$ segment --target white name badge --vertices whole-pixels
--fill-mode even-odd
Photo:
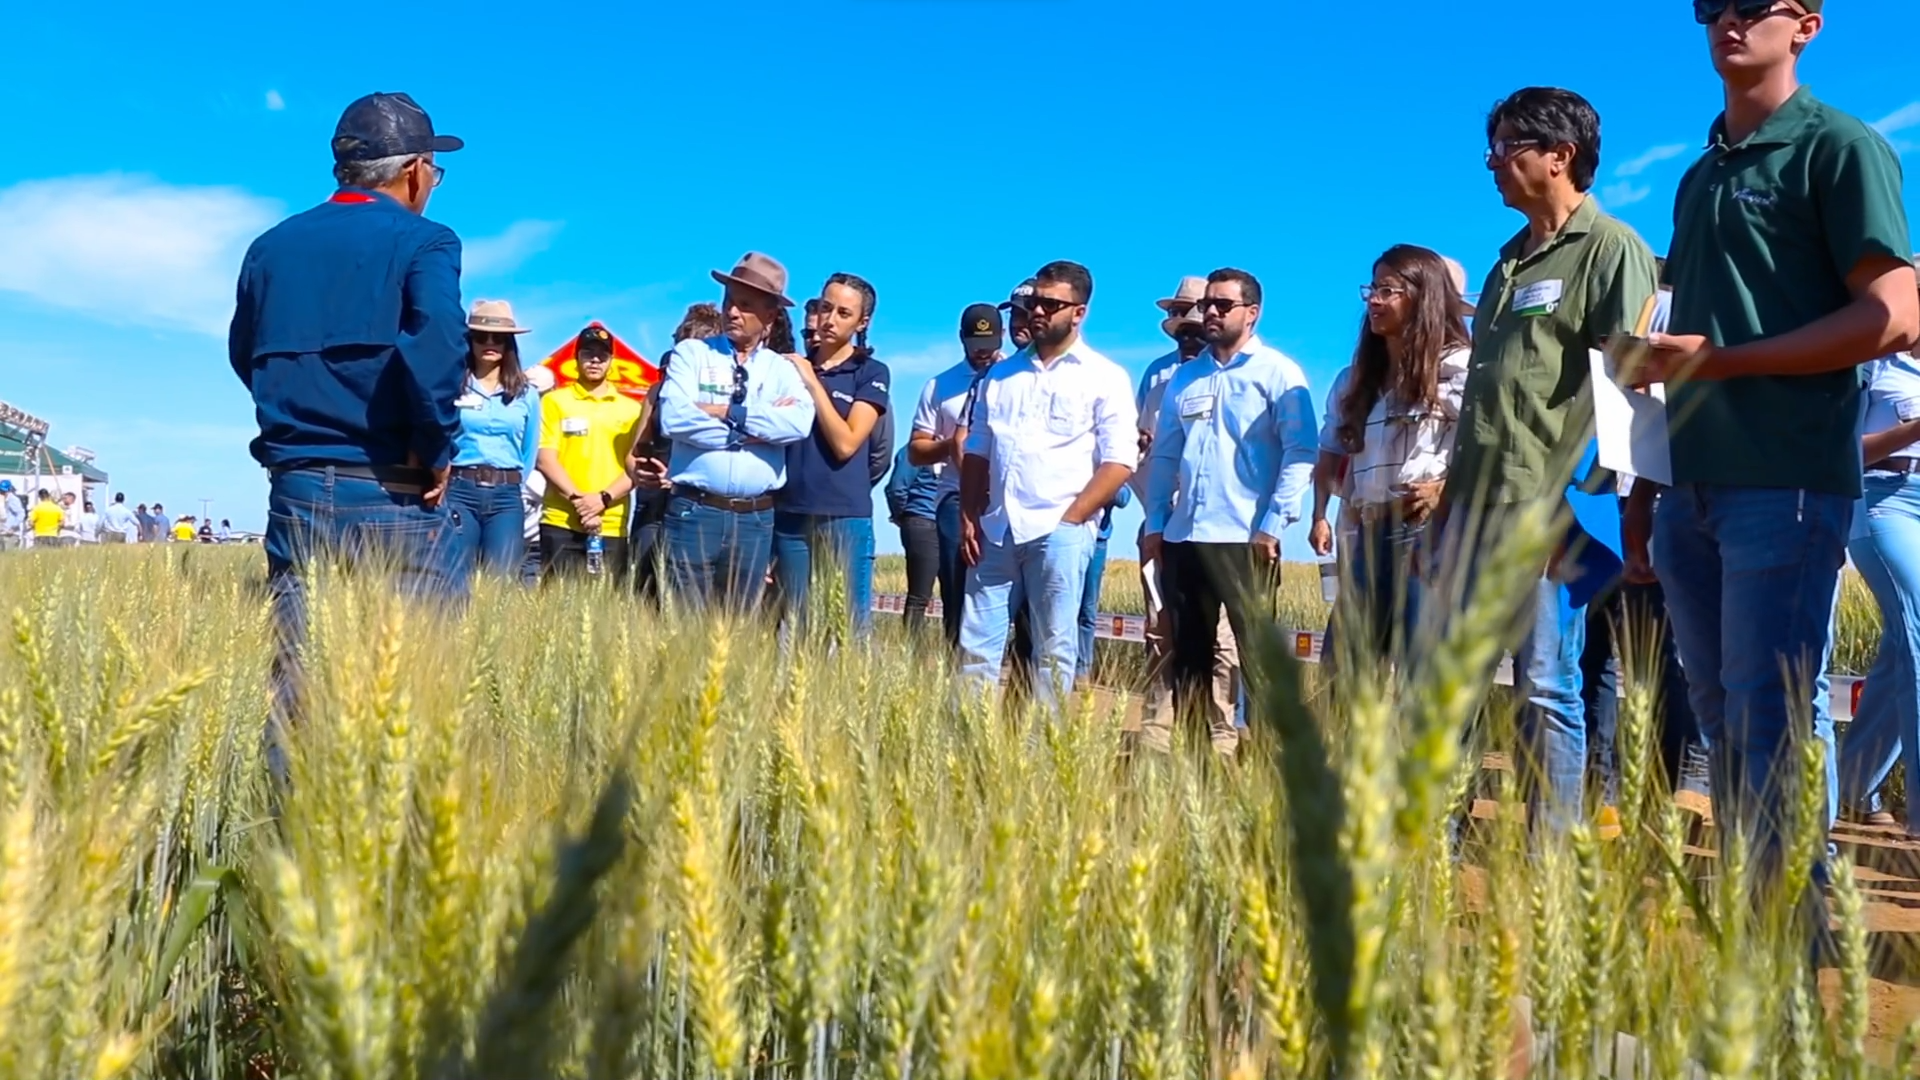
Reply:
[[[562,418],[561,431],[563,435],[577,436],[586,434],[588,430],[588,422],[585,418],[577,417]]]
[[[1183,421],[1209,419],[1213,415],[1216,397],[1210,394],[1184,396],[1179,402],[1180,416]]]
[[[1559,279],[1551,279],[1524,286],[1515,292],[1512,303],[1512,314],[1519,316],[1539,316],[1553,313],[1562,299],[1564,291],[1564,282]]]
[[[703,366],[699,379],[699,391],[704,394],[730,394],[733,387],[732,371],[728,365]]]
[[[485,401],[479,395],[468,393],[457,398],[455,402],[456,407],[462,409],[480,409]]]

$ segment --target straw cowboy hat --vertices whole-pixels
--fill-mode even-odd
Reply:
[[[1189,313],[1176,317],[1171,315],[1162,322],[1162,331],[1169,337],[1177,337],[1178,329],[1183,325],[1199,325],[1200,320],[1192,314],[1192,306],[1204,297],[1207,285],[1206,277],[1187,276],[1182,278],[1173,297],[1161,299],[1155,303],[1164,311],[1170,311],[1174,305],[1181,303],[1189,305]]]
[[[784,294],[789,280],[786,268],[770,256],[750,251],[740,259],[730,274],[712,270],[712,276],[718,283],[740,285],[771,296],[784,307],[793,307],[795,303]]]
[[[510,304],[506,301],[490,300],[478,300],[473,305],[467,323],[469,330],[518,335],[528,333],[530,329],[517,324]]]

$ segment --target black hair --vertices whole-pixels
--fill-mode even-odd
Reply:
[[[1487,139],[1491,143],[1500,124],[1504,122],[1511,127],[1517,137],[1541,142],[1546,149],[1567,143],[1575,147],[1571,177],[1577,191],[1590,191],[1600,166],[1601,140],[1600,118],[1590,103],[1579,94],[1559,88],[1529,87],[1516,92],[1495,105],[1488,115],[1486,127]]]
[[[1045,265],[1033,276],[1036,284],[1064,284],[1071,288],[1075,304],[1089,304],[1093,294],[1093,280],[1087,268],[1075,262],[1064,260],[1056,260]]]
[[[768,329],[765,347],[780,354],[791,354],[797,351],[793,324],[788,310],[783,304],[775,308],[774,314],[768,323]]]
[[[1258,281],[1250,272],[1230,267],[1214,270],[1207,278],[1208,284],[1217,284],[1230,282],[1239,283],[1244,303],[1251,305],[1259,305],[1262,301],[1262,290]]]
[[[124,491],[115,494],[115,503],[124,503],[125,497]]]
[[[838,285],[853,289],[863,298],[863,320],[870,321],[875,312],[877,304],[877,292],[869,282],[860,276],[850,273],[838,272],[829,276],[823,287]],[[864,327],[856,333],[854,348],[866,357],[872,357],[872,350],[868,343],[868,329]],[[821,302],[816,300],[809,302],[817,305]]]

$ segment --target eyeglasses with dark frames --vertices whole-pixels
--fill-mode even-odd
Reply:
[[[1486,163],[1491,167],[1509,161],[1524,149],[1536,149],[1544,151],[1549,145],[1545,140],[1528,138],[1496,139],[1491,142],[1485,156]]]
[[[1026,298],[1026,307],[1029,312],[1036,312],[1049,317],[1076,305],[1076,301],[1038,295]]]
[[[1796,5],[1781,6],[1781,0],[1694,0],[1694,15],[1697,23],[1703,26],[1715,24],[1731,3],[1737,18],[1750,22],[1774,15],[1792,15],[1797,17],[1807,13]]]
[[[1196,309],[1204,313],[1224,315],[1240,307],[1249,307],[1254,306],[1248,302],[1221,297],[1213,297],[1200,300],[1195,305]]]

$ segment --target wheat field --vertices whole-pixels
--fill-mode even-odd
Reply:
[[[1915,1037],[1868,1039],[1869,960],[1860,889],[1846,860],[1834,863],[1835,970],[1816,986],[1793,898],[1820,840],[1802,784],[1781,801],[1794,849],[1787,888],[1759,888],[1738,843],[1721,865],[1688,848],[1691,822],[1658,788],[1651,691],[1634,677],[1621,714],[1623,838],[1528,836],[1507,773],[1482,774],[1460,735],[1478,706],[1470,676],[1499,651],[1491,621],[1468,616],[1404,681],[1355,672],[1331,709],[1277,636],[1246,643],[1254,737],[1240,761],[1122,755],[1125,696],[1087,695],[1055,721],[956,702],[944,662],[885,628],[872,649],[808,639],[783,652],[770,627],[659,614],[594,584],[527,591],[484,583],[464,613],[402,607],[377,576],[321,574],[307,663],[311,698],[290,743],[290,785],[274,789],[262,763],[270,640],[258,550],[177,546],[0,555],[0,607],[10,619],[0,681],[0,1077],[403,1078],[1280,1078],[1473,1077],[1540,1076],[1853,1077],[1907,1074]],[[1454,858],[1447,823],[1471,791],[1491,801]],[[1467,611],[1488,610],[1525,581],[1490,572]],[[1545,520],[1505,541],[1514,566],[1544,552]],[[1119,563],[1108,575],[1113,607],[1139,586]]]

